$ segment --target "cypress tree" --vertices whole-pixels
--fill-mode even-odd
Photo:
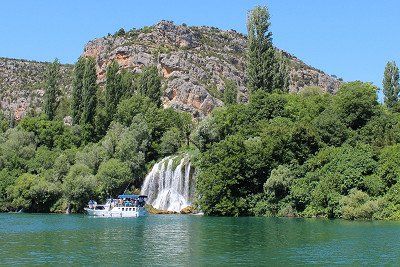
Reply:
[[[118,64],[114,59],[107,68],[106,78],[105,101],[105,108],[107,119],[107,125],[111,122],[116,110],[116,108],[120,100],[122,92],[121,83],[121,76],[122,75],[118,74],[119,66]]]
[[[55,59],[48,67],[46,74],[46,83],[44,99],[44,106],[43,108],[44,112],[49,120],[53,120],[56,113],[56,110],[58,105],[59,85],[60,69],[60,65],[58,59]]]
[[[161,106],[161,98],[162,94],[161,85],[161,80],[156,67],[155,66],[152,66],[145,68],[141,74],[138,81],[138,86],[137,88],[139,93],[150,98],[152,100],[158,105],[156,106]]]
[[[73,122],[75,123],[79,123],[81,118],[83,105],[82,100],[83,83],[84,77],[86,59],[82,57],[80,57],[75,65],[74,72],[74,78],[72,92],[72,103],[71,105]]]
[[[88,124],[94,126],[94,121],[97,101],[96,97],[97,89],[97,77],[96,73],[95,60],[92,58],[88,58],[86,61],[83,81],[82,100],[83,105],[82,109],[81,124]]]
[[[248,89],[252,92],[259,89],[263,89],[268,91],[272,91],[273,87],[274,57],[274,49],[272,43],[272,34],[269,30],[270,25],[269,18],[270,20],[270,15],[266,7],[257,6],[253,10],[249,12],[247,21],[248,39],[247,62],[247,69]]]
[[[120,98],[131,95],[133,92],[134,91],[133,87],[133,74],[125,69],[122,69],[120,74],[121,76],[121,89]]]
[[[286,60],[284,56],[281,51],[276,51],[274,55],[275,57],[273,77],[273,90],[281,91],[286,92],[288,91],[289,83],[288,67],[287,58]]]
[[[247,60],[247,67],[246,71],[248,80],[247,85],[250,92],[253,92],[260,89],[269,92],[276,90],[280,90],[287,91],[288,84],[287,65],[281,53],[275,51],[272,42],[272,32],[269,31],[270,23],[270,15],[267,7],[258,6],[249,12],[247,22],[248,37]]]
[[[399,99],[400,86],[399,83],[399,70],[394,61],[390,62],[388,62],[385,68],[383,81],[383,85],[384,101],[388,108],[393,108],[398,101]]]
[[[225,85],[224,92],[223,96],[225,105],[235,104],[237,101],[237,86],[235,82],[231,80],[227,80],[226,82],[225,80]]]

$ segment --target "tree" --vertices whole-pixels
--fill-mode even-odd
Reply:
[[[144,96],[146,96],[156,103],[157,107],[161,106],[161,98],[162,94],[161,85],[161,79],[158,73],[157,67],[155,66],[151,66],[146,68],[145,68],[141,74],[140,75],[138,80],[137,89],[140,94]]]
[[[114,59],[107,68],[106,77],[105,100],[105,108],[107,119],[107,128],[110,122],[111,122],[116,111],[116,109],[121,97],[121,76],[122,75],[118,74],[119,69],[119,65]]]
[[[271,94],[264,91],[259,90],[259,91],[252,93],[248,107],[249,113],[253,121],[266,120],[281,116],[285,116],[286,112],[285,107],[287,100],[284,95],[275,93]]]
[[[276,91],[288,92],[289,83],[289,79],[288,60],[286,59],[281,51],[275,51],[274,56],[275,57],[274,64],[273,81],[273,85],[272,89]]]
[[[46,83],[44,99],[44,106],[43,108],[44,112],[49,120],[51,120],[54,118],[58,104],[59,88],[60,68],[60,64],[57,58],[48,67],[46,74]]]
[[[100,193],[104,198],[106,197],[113,196],[117,194],[122,192],[126,187],[133,179],[128,164],[124,163],[117,159],[111,159],[107,161],[102,163],[96,176],[97,179],[100,184]]]
[[[400,143],[392,146],[388,146],[381,150],[379,157],[379,165],[377,173],[379,177],[385,184],[389,189],[392,186],[397,183],[399,184],[400,178]]]
[[[161,155],[166,156],[171,155],[178,151],[179,148],[181,144],[182,135],[178,128],[175,128],[175,127],[165,132],[161,139],[160,149],[159,149]]]
[[[97,90],[97,86],[96,63],[94,58],[88,58],[85,65],[84,77],[83,81],[82,100],[83,108],[82,106],[82,111],[81,124],[88,124],[94,127],[94,122],[97,100],[96,96]]]
[[[70,212],[71,208],[76,211],[81,211],[85,205],[91,198],[95,197],[95,192],[97,184],[95,178],[92,174],[90,168],[85,165],[81,164],[74,164],[70,169],[64,181],[62,188],[63,194],[66,199],[68,203],[68,212]]]
[[[339,146],[343,144],[349,135],[349,131],[345,123],[343,123],[338,115],[330,110],[326,110],[320,114],[313,122],[314,127],[316,130],[322,142],[329,146]]]
[[[126,126],[130,126],[134,117],[139,114],[143,114],[144,115],[149,114],[153,114],[157,111],[157,107],[148,97],[136,94],[131,97],[127,99],[122,100],[119,104],[117,108],[116,119],[118,121]]]
[[[343,197],[340,201],[341,209],[341,217],[345,219],[351,219],[349,220],[360,219],[372,219],[375,212],[376,212],[381,208],[378,201],[371,200],[368,194],[360,190],[354,188],[350,191],[348,196]]]
[[[369,83],[365,83],[358,81],[342,84],[337,94],[334,98],[333,105],[334,111],[343,121],[346,125],[354,130],[358,129],[365,125],[371,118],[372,116],[376,114],[378,104],[377,99],[377,93],[376,95],[377,88],[373,85]]]
[[[83,86],[86,61],[85,57],[80,57],[75,65],[74,72],[74,78],[72,92],[72,103],[71,105],[73,122],[75,123],[79,123],[81,119],[82,112],[83,106],[82,100]]]
[[[198,196],[198,203],[204,213],[209,215],[236,216],[246,214],[246,203],[244,199],[249,193],[246,186],[247,182],[245,177],[246,169],[246,154],[243,137],[237,136],[230,136],[225,140],[215,145],[209,150],[202,154],[200,159],[199,166],[200,172],[196,181],[196,189]]]
[[[290,186],[293,179],[293,175],[288,167],[283,165],[279,165],[276,169],[273,169],[270,176],[264,185],[264,191],[269,197],[272,202],[277,202],[285,197],[289,194]]]
[[[150,141],[150,131],[148,126],[142,115],[138,115],[133,118],[132,124],[127,131],[124,131],[121,135],[115,147],[115,156],[122,161],[127,163],[130,168],[136,184],[134,185],[138,185],[138,182],[145,173],[146,156]]]
[[[356,188],[372,195],[376,192],[378,188],[382,187],[382,183],[374,175],[378,165],[375,159],[375,154],[369,145],[360,144],[354,147],[347,145],[338,148],[330,147],[320,150],[316,156],[308,160],[304,166],[306,171],[304,175],[300,180],[304,181],[303,186],[311,186],[305,194],[311,195],[310,202],[305,211],[306,216],[317,216],[336,217],[340,216],[340,200],[343,195],[348,195],[351,189]],[[297,198],[305,198],[298,195]]]
[[[0,168],[7,168],[10,170],[20,170],[25,171],[27,170],[28,160],[34,157],[36,148],[35,138],[34,133],[15,128],[13,128],[8,130],[3,136],[5,137],[5,141],[0,144]]]
[[[237,87],[236,83],[232,80],[227,80],[226,82],[225,80],[224,97],[224,101],[225,105],[228,105],[237,103]]]
[[[383,92],[385,97],[384,99],[385,103],[389,108],[393,108],[398,101],[399,99],[400,88],[399,79],[399,70],[394,61],[390,62],[388,62],[385,68],[383,82]]]
[[[50,208],[55,202],[60,192],[59,191],[55,184],[47,182],[42,176],[32,175],[34,174],[25,173],[16,179],[15,184],[9,188],[8,192],[12,199],[11,206],[16,210],[23,209],[30,212],[49,212]]]
[[[120,36],[124,36],[125,34],[126,33],[124,28],[120,28],[114,35],[118,37]]]
[[[272,32],[269,31],[270,23],[270,15],[267,7],[258,6],[249,12],[247,20],[248,39],[247,58],[247,70],[246,68],[248,82],[247,86],[250,91],[263,90],[270,92],[274,91],[274,90],[287,91],[288,83],[288,77],[287,64],[281,52],[275,51],[272,42]]]
[[[127,97],[133,94],[134,93],[133,82],[134,77],[132,73],[129,71],[125,69],[122,69],[120,74],[121,76],[121,88],[120,97],[122,98]]]

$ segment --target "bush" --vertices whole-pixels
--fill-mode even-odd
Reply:
[[[368,219],[368,220],[372,219],[375,213],[379,211],[380,207],[379,202],[372,200],[371,199],[368,194],[362,191],[356,189],[352,189],[347,196],[342,197],[340,202],[341,208],[341,218],[352,220],[357,219]]]
[[[60,192],[56,185],[48,182],[41,176],[25,173],[17,178],[13,186],[9,187],[8,192],[9,195],[12,200],[11,206],[14,210],[18,210],[22,209],[29,212],[49,212],[51,207],[55,202],[59,196]]]
[[[102,163],[100,166],[98,173],[96,174],[96,178],[99,184],[99,191],[100,189],[99,196],[100,194],[104,200],[107,197],[112,197],[120,193],[122,193],[125,188],[134,180],[131,174],[128,164],[124,163],[117,159],[111,159]]]
[[[63,193],[68,203],[68,210],[76,211],[77,212],[82,211],[84,207],[89,200],[97,197],[95,193],[97,187],[97,183],[94,176],[91,171],[90,168],[85,165],[81,164],[74,164],[70,169],[64,181],[62,188]]]

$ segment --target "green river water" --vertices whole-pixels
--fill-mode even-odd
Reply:
[[[0,265],[13,265],[17,264],[28,265],[102,265],[165,266],[200,266],[221,265],[230,266],[238,264],[253,266],[272,265],[329,265],[333,264],[356,265],[400,265],[400,222],[354,222],[339,220],[270,218],[229,218],[175,215],[154,215],[138,218],[94,218],[83,215],[10,214],[0,214]]]

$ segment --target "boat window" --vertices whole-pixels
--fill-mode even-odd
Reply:
[[[124,208],[122,208],[122,211],[124,211]]]
[[[133,210],[131,209],[133,208],[129,208],[129,211]]]

